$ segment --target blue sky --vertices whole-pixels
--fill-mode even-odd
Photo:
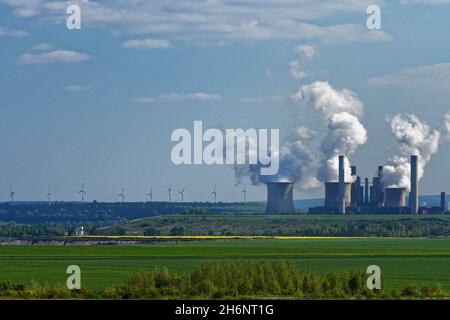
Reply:
[[[413,113],[430,126],[442,132],[438,151],[427,164],[421,186],[421,194],[435,194],[442,190],[448,191],[450,150],[443,124],[444,114],[450,111],[450,19],[450,0],[382,1],[348,0],[342,1],[276,0],[194,1],[79,1],[82,12],[82,30],[67,30],[65,23],[68,2],[39,0],[0,0],[0,147],[2,151],[0,171],[0,199],[7,199],[10,184],[14,187],[17,200],[44,199],[49,185],[55,199],[75,200],[82,181],[86,183],[88,200],[115,201],[124,185],[128,200],[142,200],[152,186],[155,200],[167,200],[166,186],[172,185],[176,189],[186,187],[185,200],[209,200],[213,185],[217,183],[218,199],[227,201],[240,200],[240,187],[235,185],[233,170],[225,166],[174,166],[170,160],[170,133],[177,128],[192,128],[193,120],[202,120],[208,128],[280,128],[282,137],[288,135],[294,127],[307,126],[321,133],[324,129],[314,112],[299,110],[289,102],[289,96],[302,86],[317,81],[328,81],[335,89],[351,89],[365,105],[364,114],[361,120],[367,130],[368,141],[349,157],[362,176],[372,176],[377,165],[385,163],[399,148],[386,121],[386,115]],[[382,31],[370,31],[365,28],[369,3],[381,6]],[[322,188],[295,191],[297,199],[322,196]],[[264,187],[248,186],[248,199],[264,200]],[[300,44],[313,48],[314,54],[310,59],[295,50]],[[293,78],[291,61],[299,61],[302,76]]]

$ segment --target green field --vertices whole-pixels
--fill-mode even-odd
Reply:
[[[35,280],[43,284],[64,284],[67,277],[65,271],[68,265],[75,264],[80,266],[82,271],[82,283],[89,288],[102,288],[122,282],[134,271],[160,266],[166,266],[177,273],[189,270],[192,265],[207,260],[242,259],[267,259],[272,261],[279,259],[293,261],[300,269],[318,272],[343,272],[359,268],[364,269],[373,264],[380,265],[384,278],[386,290],[397,289],[410,284],[422,285],[432,283],[440,283],[444,289],[450,290],[450,239],[397,239],[391,238],[337,239],[257,240],[224,240],[153,244],[149,245],[83,246],[16,246],[8,245],[0,246],[0,281],[9,281],[25,283]]]

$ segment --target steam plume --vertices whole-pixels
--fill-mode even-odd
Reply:
[[[318,81],[302,87],[290,97],[293,101],[301,105],[308,105],[321,112],[323,121],[325,122],[327,128],[327,132],[320,146],[320,151],[322,158],[322,164],[319,169],[318,178],[321,181],[338,181],[338,155],[345,155],[346,176],[345,180],[350,182],[353,178],[350,173],[350,165],[348,157],[355,152],[358,147],[366,143],[367,139],[367,132],[360,120],[363,114],[364,106],[355,93],[348,89],[336,90],[327,82]]]
[[[346,181],[350,182],[355,178],[351,176],[350,164],[348,157],[356,151],[357,147],[367,142],[367,133],[360,121],[363,113],[364,106],[354,92],[346,89],[336,90],[327,82],[315,82],[301,87],[298,91],[291,95],[290,99],[296,104],[310,106],[321,114],[326,132],[320,145],[318,154],[312,150],[308,142],[317,136],[316,132],[304,127],[297,127],[285,140],[281,146],[279,155],[280,163],[279,174],[272,176],[259,176],[260,170],[258,165],[240,166],[235,166],[235,173],[238,183],[245,177],[249,177],[253,184],[264,182],[284,181],[297,182],[297,187],[301,189],[309,189],[321,186],[320,181],[338,181],[338,155],[345,154]]]
[[[260,176],[260,169],[261,165],[238,165],[234,166],[235,176],[238,183],[242,183],[243,178],[248,177],[253,185],[259,185],[260,183],[275,182],[298,182],[297,187],[302,190],[313,188],[318,186],[319,182],[314,178],[315,166],[317,162],[314,155],[306,144],[302,140],[311,138],[314,132],[304,127],[299,127],[284,141],[280,148],[279,155],[279,164],[280,166],[278,174],[270,176]]]
[[[383,187],[400,187],[410,190],[410,166],[409,159],[410,155],[418,155],[418,179],[422,178],[424,172],[424,168],[434,154],[438,151],[438,147],[440,138],[440,132],[430,128],[427,124],[419,120],[415,115],[407,114],[398,114],[393,117],[387,119],[390,123],[392,133],[400,144],[400,154],[389,159],[387,165],[383,166],[382,179]]]

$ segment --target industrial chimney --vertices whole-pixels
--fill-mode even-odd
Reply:
[[[369,179],[367,178],[365,178],[365,188],[364,205],[367,206],[368,206],[370,202],[369,195]]]
[[[339,159],[339,179],[338,200],[338,213],[343,214],[345,214],[346,205],[345,204],[345,177],[344,160],[344,156],[340,154]]]
[[[376,198],[377,203],[377,207],[380,208],[385,206],[384,190],[383,189],[382,178],[383,166],[378,166],[377,186],[377,192],[376,190],[377,200]]]
[[[418,212],[418,165],[417,167],[418,156],[416,155],[411,155],[411,159],[410,163],[411,169],[411,190],[410,209],[412,214],[417,214]]]
[[[448,208],[446,207],[448,207],[447,203],[446,194],[445,192],[441,192],[441,196],[440,207],[442,212],[447,212]]]
[[[296,213],[295,212],[293,201],[293,182],[268,182],[267,185],[267,193],[266,214]]]

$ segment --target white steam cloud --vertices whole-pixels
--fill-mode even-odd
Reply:
[[[315,156],[308,146],[302,141],[312,138],[315,132],[305,127],[299,127],[288,137],[284,141],[279,150],[279,170],[276,175],[268,176],[269,175],[261,176],[260,172],[261,165],[238,165],[234,166],[235,175],[238,183],[241,183],[244,178],[248,177],[253,185],[258,185],[262,183],[273,182],[296,182],[299,189],[304,190],[314,188],[319,186],[319,180],[318,182],[313,173],[317,170],[315,166],[317,162]],[[248,153],[257,152],[254,150],[247,150]]]
[[[336,90],[327,82],[318,81],[302,87],[290,97],[293,101],[301,105],[307,105],[311,106],[315,109],[321,111],[323,120],[327,128],[327,132],[320,146],[320,151],[322,158],[321,163],[317,177],[320,181],[338,181],[338,156],[344,154],[345,158],[346,175],[345,180],[351,182],[353,178],[351,175],[350,165],[348,157],[355,152],[357,148],[367,142],[367,132],[360,120],[363,114],[364,105],[353,91],[346,89]]]
[[[449,139],[450,139],[450,112],[449,112],[445,114],[444,119],[444,129],[446,134],[446,138]]]
[[[313,150],[310,141],[318,137],[318,132],[302,126],[295,128],[289,136],[285,139],[280,148],[279,160],[280,168],[278,174],[273,176],[259,176],[259,166],[235,166],[235,173],[239,184],[247,176],[253,184],[257,184],[272,181],[284,182],[288,181],[296,183],[296,187],[303,191],[321,186],[321,182],[338,181],[338,155],[345,155],[346,181],[351,182],[355,178],[351,176],[350,164],[348,157],[356,151],[359,146],[367,142],[367,132],[360,120],[363,114],[364,106],[355,93],[347,89],[338,90],[333,88],[328,82],[319,82],[303,86],[290,96],[291,101],[300,106],[310,106],[312,110],[320,112],[324,127],[326,131],[319,146],[319,150]],[[297,112],[304,112],[302,108],[297,108]]]
[[[432,155],[438,151],[440,136],[440,132],[431,128],[425,123],[421,121],[415,115],[407,114],[398,114],[393,117],[386,119],[390,122],[391,130],[400,145],[400,154],[389,159],[387,165],[383,166],[382,179],[382,183],[384,187],[391,187],[406,188],[409,192],[410,188],[410,155],[418,155],[418,179],[422,178],[426,164],[430,161]]]

